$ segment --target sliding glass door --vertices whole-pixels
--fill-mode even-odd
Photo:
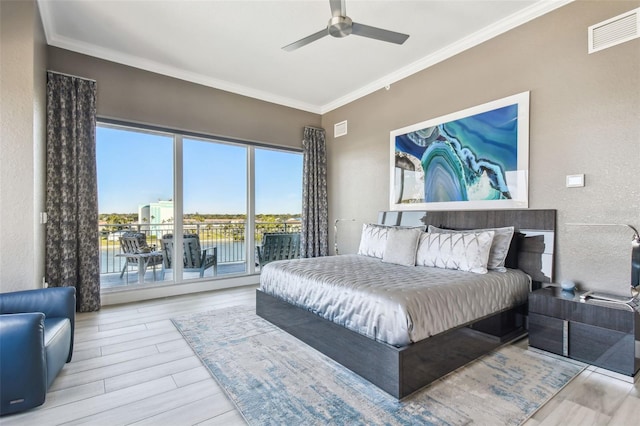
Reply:
[[[291,150],[258,146],[242,142],[190,136],[178,133],[139,128],[113,123],[100,123],[97,129],[98,188],[101,238],[101,284],[103,288],[125,288],[129,286],[151,285],[200,280],[209,280],[255,273],[259,270],[255,254],[265,232],[299,232],[302,203],[302,154]],[[143,241],[131,249],[121,238],[133,232]]]
[[[163,235],[173,233],[174,220],[173,201],[174,176],[173,172],[174,156],[174,140],[173,135],[128,128],[99,125],[97,129],[96,138],[99,221],[101,288],[117,288],[162,279],[161,255],[154,257],[143,252],[161,252],[160,242]],[[123,242],[123,236],[132,238]]]
[[[183,279],[187,279],[243,273],[247,272],[247,262],[245,244],[247,225],[247,146],[205,140],[189,139],[184,138],[183,145],[183,234],[194,240],[199,240],[200,261],[188,262],[183,273]],[[211,256],[215,256],[216,266],[212,264]],[[191,243],[195,246],[195,241],[185,241],[185,245]]]
[[[294,152],[262,148],[255,148],[254,154],[255,162],[255,220],[254,224],[256,245],[261,245],[263,233],[299,233],[301,229],[302,189],[302,154]]]

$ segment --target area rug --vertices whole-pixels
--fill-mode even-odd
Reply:
[[[583,370],[586,365],[531,351],[519,345],[506,345],[437,381],[401,401],[397,400],[359,376],[256,315],[253,307],[236,307],[188,315],[171,320],[235,404],[250,425],[411,425],[520,424]]]

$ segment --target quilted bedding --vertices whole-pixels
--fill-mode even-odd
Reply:
[[[335,256],[272,262],[264,266],[261,272],[260,287],[263,292],[277,297],[366,336],[392,345],[403,346],[526,302],[530,288],[530,276],[519,270],[509,269],[505,272],[489,271],[486,275],[454,270],[417,266],[404,266],[383,262],[377,258],[358,255]]]

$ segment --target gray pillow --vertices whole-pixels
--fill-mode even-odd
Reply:
[[[388,230],[386,245],[382,259],[383,262],[409,266],[415,266],[417,248],[419,239],[423,232],[417,228],[392,228]]]
[[[505,262],[514,233],[514,226],[507,227],[464,230],[452,230],[439,228],[429,224],[428,232],[447,233],[461,233],[491,231],[495,232],[487,265],[487,269],[502,272],[506,272]]]
[[[440,233],[432,232],[421,235],[416,257],[416,265],[449,269],[454,269],[483,274],[487,273],[487,263],[492,242],[495,233],[491,231],[471,232]]]
[[[426,226],[410,227],[374,224],[363,224],[360,243],[359,245],[358,254],[382,259],[384,254],[387,241],[388,233],[389,229],[416,229],[421,231],[425,231]]]

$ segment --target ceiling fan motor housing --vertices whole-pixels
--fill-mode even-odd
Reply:
[[[352,26],[353,22],[349,17],[343,16],[334,16],[329,20],[328,27],[328,31],[330,35],[337,38],[341,38],[350,35],[352,32]]]

